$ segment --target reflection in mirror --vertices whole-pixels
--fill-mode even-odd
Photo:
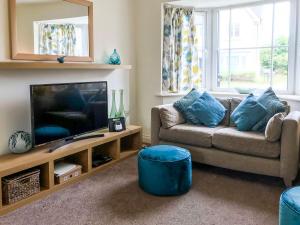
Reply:
[[[16,0],[16,27],[18,52],[24,53],[44,55],[59,55],[74,56],[89,57],[89,30],[88,7],[83,5],[76,4],[63,0]]]

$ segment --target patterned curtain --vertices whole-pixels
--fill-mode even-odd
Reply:
[[[193,9],[177,8],[166,6],[164,9],[164,23],[163,46],[162,78],[162,89],[167,92],[176,93],[189,90],[193,88],[197,89],[201,88],[201,77],[202,75],[200,63],[201,61],[196,44],[197,39],[196,37],[196,29],[194,17],[195,17]]]
[[[60,55],[74,56],[75,54],[76,37],[75,26],[72,24],[40,24],[39,29],[39,54]]]

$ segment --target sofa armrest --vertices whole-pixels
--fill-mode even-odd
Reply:
[[[160,108],[167,105],[159,105],[161,106],[156,106],[152,108],[151,113],[151,145],[157,145],[159,142],[159,136],[160,128],[162,125],[160,117]]]
[[[280,170],[281,176],[284,180],[287,186],[291,185],[293,180],[296,178],[298,172],[299,166],[299,159],[300,137],[300,111],[293,111],[284,119],[283,123],[281,139],[281,147]]]

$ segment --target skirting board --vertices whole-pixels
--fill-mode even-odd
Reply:
[[[151,136],[148,134],[144,134],[142,138],[143,143],[147,144],[151,144]]]

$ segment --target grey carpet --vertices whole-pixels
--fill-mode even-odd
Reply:
[[[193,166],[193,187],[187,194],[177,197],[156,197],[145,193],[138,188],[137,177],[136,158],[133,157],[109,169],[87,179],[52,194],[46,198],[21,208],[0,218],[0,224],[7,225],[17,224],[32,225],[75,225],[79,224],[104,225],[125,225],[129,224],[144,225],[227,225],[274,225],[278,223],[278,200],[283,188],[281,179],[236,172],[202,165]]]

